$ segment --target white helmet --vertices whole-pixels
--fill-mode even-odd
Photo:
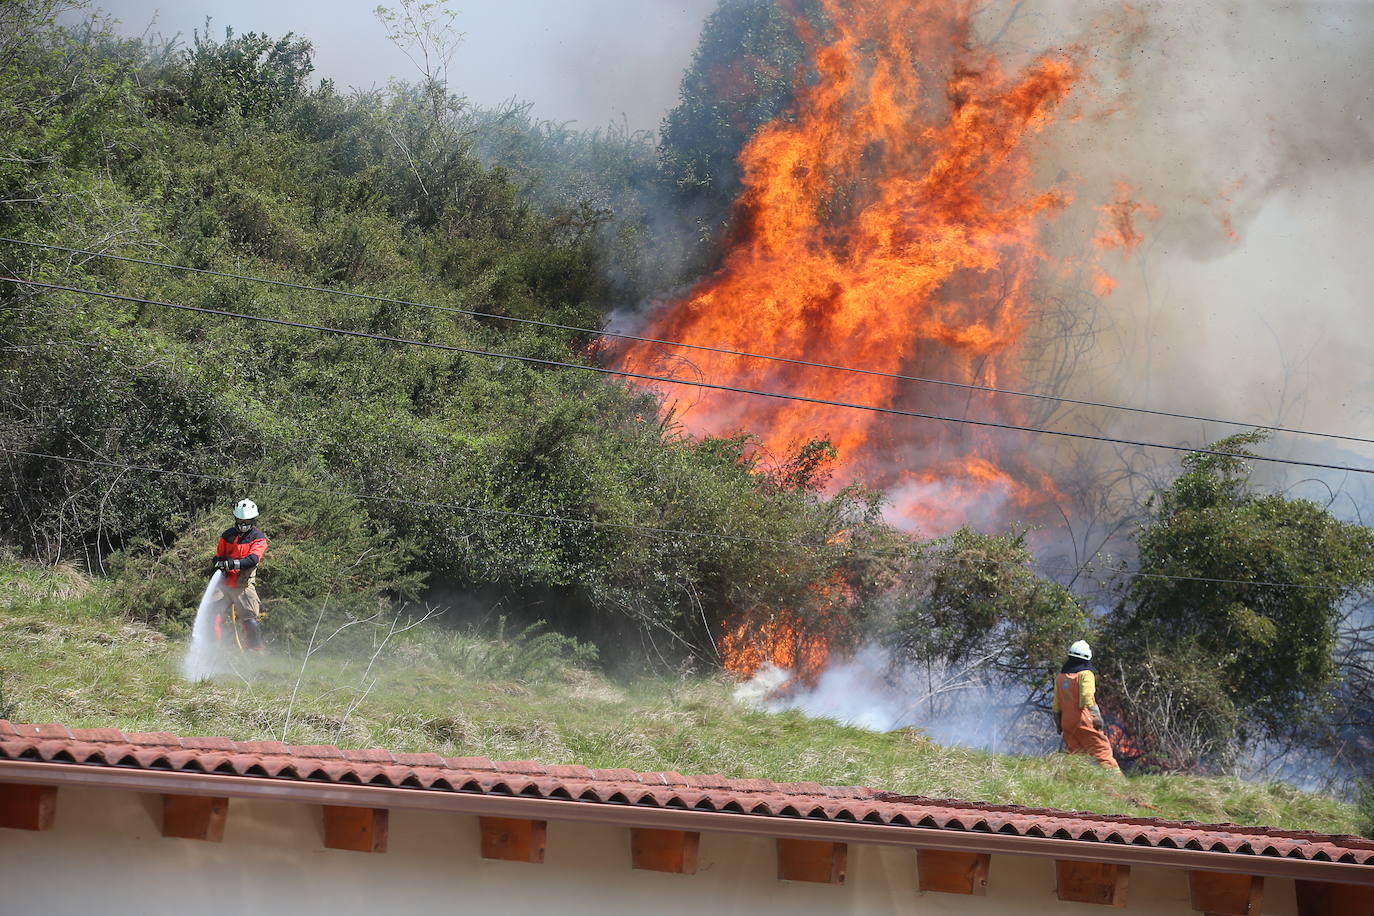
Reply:
[[[1084,640],[1078,640],[1071,645],[1068,650],[1068,656],[1085,660],[1091,660],[1092,656],[1092,651],[1088,643]]]
[[[235,518],[241,521],[252,521],[258,517],[258,507],[254,502],[248,499],[243,499],[236,504],[233,510],[233,514]]]

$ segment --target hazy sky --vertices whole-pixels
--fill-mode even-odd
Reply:
[[[678,82],[691,57],[700,27],[717,0],[460,0],[447,5],[459,13],[457,26],[466,36],[452,62],[450,85],[476,102],[489,105],[514,97],[533,102],[535,116],[595,127],[625,116],[634,128],[656,128],[663,114],[676,102]],[[412,80],[419,75],[410,61],[387,41],[373,11],[379,0],[97,0],[96,5],[122,22],[122,32],[141,35],[156,18],[152,31],[168,36],[180,32],[186,42],[210,15],[217,38],[228,25],[237,32],[260,31],[275,37],[291,31],[314,41],[316,76],[333,78],[341,88],[383,86],[391,76]]]

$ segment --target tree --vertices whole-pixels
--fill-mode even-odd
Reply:
[[[430,99],[433,115],[437,118],[445,106],[448,94],[448,68],[455,53],[464,36],[455,26],[458,13],[434,0],[400,0],[399,8],[374,7],[374,15],[385,28],[388,40],[406,55],[423,77],[423,92]]]
[[[1183,459],[1183,473],[1151,501],[1154,514],[1138,531],[1139,573],[1105,627],[1107,640],[1125,675],[1156,660],[1185,660],[1211,680],[1212,692],[1235,706],[1235,717],[1220,713],[1212,717],[1222,728],[1233,717],[1238,740],[1291,735],[1321,715],[1337,680],[1339,632],[1355,598],[1374,583],[1374,531],[1342,521],[1314,502],[1254,490],[1249,479],[1248,447],[1264,440],[1266,434],[1254,432],[1232,436],[1210,446],[1214,454],[1193,454]],[[1147,710],[1170,707],[1170,702],[1149,694],[1184,690],[1176,678],[1162,678],[1140,686],[1141,696],[1125,710],[1137,733],[1148,737],[1161,723],[1151,721]]]
[[[739,153],[757,128],[784,114],[792,102],[806,62],[798,22],[817,24],[823,19],[815,0],[785,4],[764,0],[722,0],[706,21],[692,62],[681,83],[679,104],[664,118],[659,156],[661,173],[680,212],[694,223],[697,250],[686,271],[701,271],[741,187]]]
[[[1034,692],[1048,687],[1048,674],[1061,659],[1065,645],[1082,636],[1087,627],[1086,613],[1067,589],[1037,575],[1028,565],[1032,558],[1023,533],[984,535],[964,527],[950,536],[928,543],[915,562],[906,585],[891,595],[894,610],[889,616],[883,639],[900,662],[958,672],[963,679],[980,683],[1021,683]]]

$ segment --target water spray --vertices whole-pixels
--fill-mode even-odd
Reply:
[[[223,667],[218,648],[218,642],[215,637],[216,594],[223,582],[224,574],[221,570],[215,570],[210,579],[199,603],[190,641],[183,659],[182,672],[186,679],[194,681],[206,679],[222,671]]]

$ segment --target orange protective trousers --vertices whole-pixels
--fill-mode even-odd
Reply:
[[[1113,769],[1119,769],[1109,741],[1105,734],[1094,726],[1091,709],[1080,705],[1079,674],[1061,674],[1056,675],[1056,691],[1059,695],[1060,721],[1065,747],[1071,753],[1083,753],[1091,755],[1101,766]]]

